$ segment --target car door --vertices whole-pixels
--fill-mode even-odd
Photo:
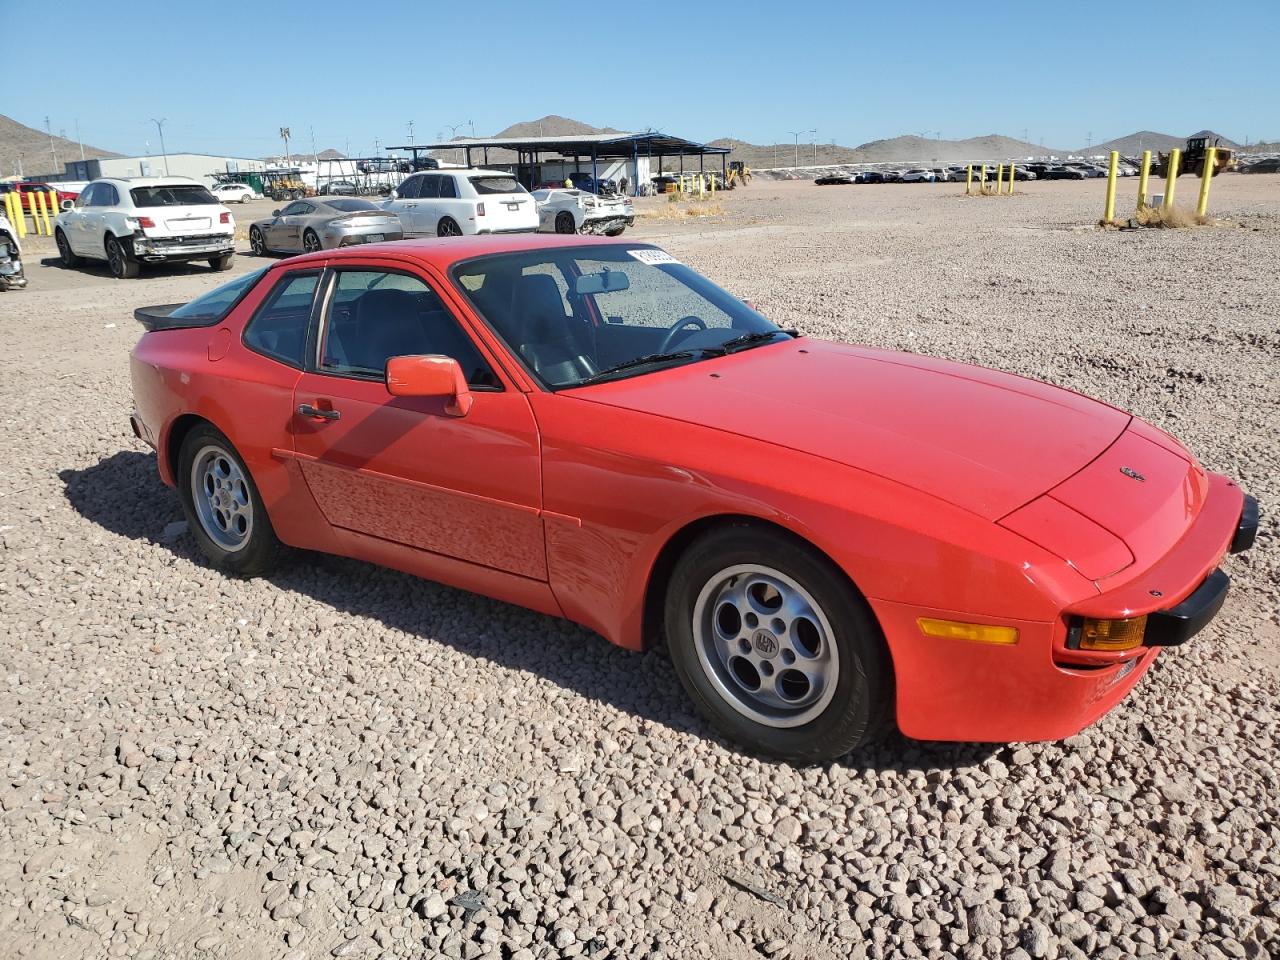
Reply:
[[[413,212],[416,208],[422,180],[421,174],[406,178],[396,189],[396,197],[387,203],[387,208],[395,212],[400,219],[403,233],[406,237],[414,235],[413,218]]]
[[[92,183],[80,194],[73,211],[69,212],[64,221],[64,234],[74,254],[82,256],[91,256],[86,238],[86,223],[95,203],[100,184]],[[105,254],[100,252],[95,255],[100,257]]]
[[[536,425],[526,397],[496,373],[496,368],[424,274],[370,259],[329,271],[314,355],[294,391],[294,450],[309,490],[329,524],[338,530],[400,544],[411,549],[545,582],[547,576],[541,517],[540,455]],[[475,398],[465,417],[448,414],[443,398],[393,397],[385,386],[385,364],[391,356],[441,354],[459,360]]]
[[[293,251],[302,249],[302,232],[303,218],[314,209],[313,205],[303,201],[294,201],[281,210],[281,215],[274,220],[268,229],[268,246],[275,251]]]
[[[441,177],[437,174],[423,174],[421,179],[418,197],[411,215],[413,233],[418,236],[436,236],[438,223],[441,216],[439,194]]]

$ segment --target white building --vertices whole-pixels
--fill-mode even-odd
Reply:
[[[103,177],[180,176],[199,180],[211,186],[215,181],[214,173],[248,173],[265,169],[269,166],[264,160],[189,153],[171,153],[164,155],[104,158],[69,162],[65,164],[64,180],[89,181]]]

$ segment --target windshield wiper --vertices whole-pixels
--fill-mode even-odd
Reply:
[[[724,341],[719,348],[726,354],[770,341],[780,334],[784,334],[794,338],[799,335],[797,330],[774,330],[749,333]]]
[[[577,386],[590,384],[631,368],[654,364],[695,358],[698,354],[692,351],[680,351],[668,353],[657,353],[646,355],[628,360],[591,375],[572,385]]]

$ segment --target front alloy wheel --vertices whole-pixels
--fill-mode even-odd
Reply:
[[[742,521],[715,528],[691,542],[672,569],[665,601],[665,632],[673,666],[695,705],[722,733],[752,749],[795,763],[823,762],[839,757],[868,741],[892,719],[893,677],[887,646],[871,608],[843,571],[811,544],[768,524]]]
[[[308,230],[304,233],[303,242],[304,252],[311,253],[321,250],[321,242],[317,234],[313,230]]]
[[[693,613],[693,628],[700,664],[726,701],[736,710],[759,723],[778,728],[800,726],[818,716],[832,700],[841,666],[829,621],[817,602],[799,583],[779,571],[761,564],[742,564],[727,568],[710,577],[700,592]]]

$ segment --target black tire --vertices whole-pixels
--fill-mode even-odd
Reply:
[[[319,237],[313,230],[308,229],[304,232],[303,239],[303,251],[307,253],[318,252],[323,248]]]
[[[555,224],[555,232],[559,234],[572,234],[577,232],[574,217],[569,211],[562,211],[556,215]]]
[[[191,430],[184,439],[180,450],[175,478],[189,529],[201,550],[215,568],[239,577],[254,577],[267,575],[278,563],[285,549],[276,536],[254,481],[235,448],[224,434],[208,423],[202,423]],[[208,531],[194,501],[192,473],[197,464],[197,456],[211,448],[218,448],[240,471],[247,489],[247,499],[253,510],[253,522],[245,543],[236,549],[228,549],[214,540]]]
[[[105,243],[108,265],[113,276],[118,279],[129,279],[138,278],[140,271],[140,264],[132,257],[131,252],[125,249],[125,245],[114,236],[108,236]]]
[[[55,233],[55,240],[59,252],[61,264],[65,268],[74,268],[79,266],[82,262],[82,258],[76,255],[72,251],[62,229],[58,229]]]
[[[462,236],[462,230],[454,219],[450,217],[444,217],[438,222],[437,234],[439,237]]]
[[[234,253],[229,253],[218,257],[212,258],[208,261],[211,267],[215,272],[222,272],[230,269],[234,261]]]
[[[249,238],[252,253],[256,256],[266,256],[268,252],[263,235],[259,228],[255,226],[250,229]]]
[[[622,235],[625,229],[625,225],[616,225],[608,227],[604,232],[604,235],[608,237],[616,237]]]
[[[819,763],[843,756],[873,738],[892,720],[893,696],[892,667],[882,632],[868,604],[839,569],[807,543],[772,528],[743,522],[715,529],[690,544],[673,569],[665,602],[665,630],[671,658],[682,683],[697,707],[723,735],[754,750],[796,764]],[[771,725],[746,716],[722,693],[699,657],[694,628],[694,611],[701,590],[726,571],[738,565],[759,565],[777,571],[801,586],[813,599],[831,626],[839,664],[832,696],[820,712],[801,725],[785,727]]]

